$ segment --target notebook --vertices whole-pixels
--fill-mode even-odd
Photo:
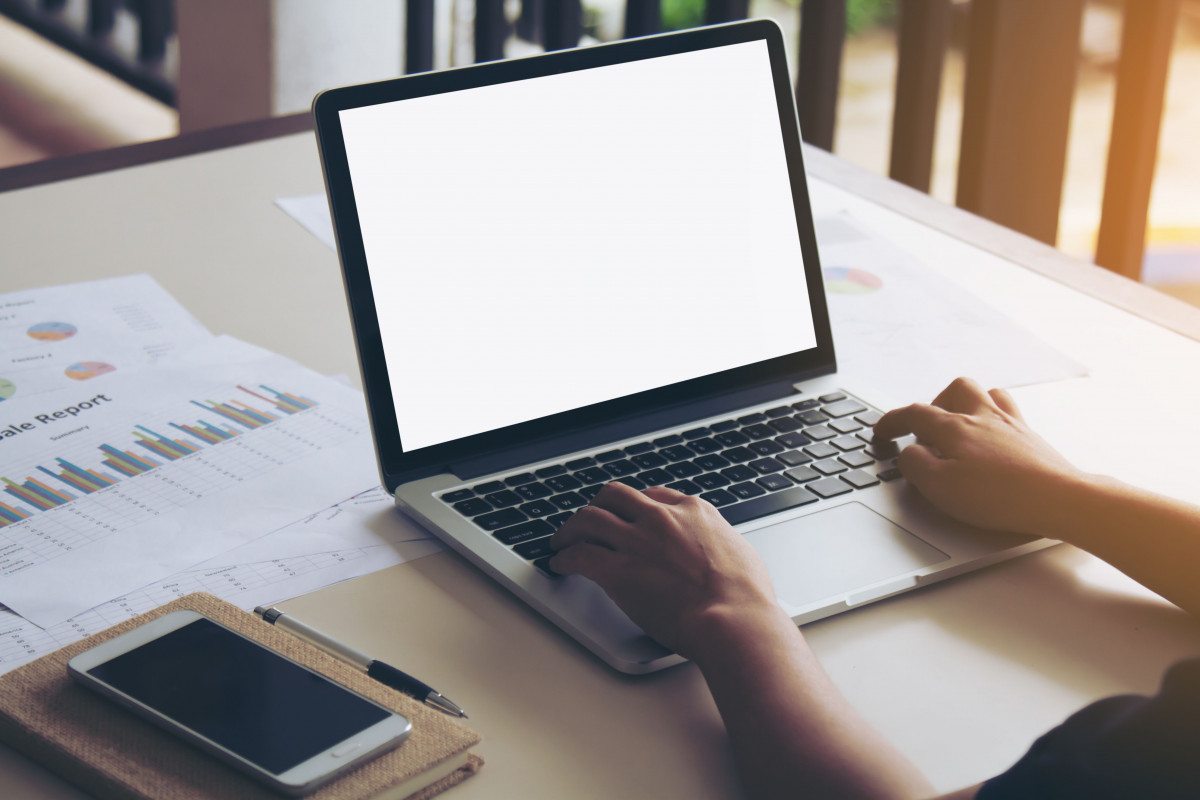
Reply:
[[[646,636],[594,584],[579,576],[557,577],[547,570],[548,536],[608,481],[669,486],[710,501],[764,556],[784,608],[801,624],[1047,545],[1044,540],[982,532],[948,521],[903,483],[889,449],[870,440],[880,410],[838,380],[784,45],[774,22],[756,20],[330,90],[313,102],[318,139],[382,480],[401,508],[613,667],[629,673],[651,672],[682,660]]]

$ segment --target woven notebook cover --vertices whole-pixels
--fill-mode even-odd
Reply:
[[[311,794],[312,800],[364,800],[388,793],[388,789],[476,745],[481,737],[462,723],[382,685],[353,668],[224,601],[205,593],[194,593],[56,651],[0,677],[0,738],[91,794],[105,800],[228,800],[279,800],[284,797],[70,680],[66,664],[73,656],[159,616],[181,609],[193,609],[400,713],[411,720],[414,732],[401,746],[366,763]],[[415,800],[428,798],[476,773],[483,761],[471,753],[465,766],[411,796]]]

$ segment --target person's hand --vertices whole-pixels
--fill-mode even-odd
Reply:
[[[914,433],[918,441],[900,451],[898,463],[905,478],[935,505],[957,519],[983,528],[1055,537],[1055,521],[1068,487],[1088,478],[1029,428],[1011,397],[1002,390],[985,391],[970,379],[958,378],[929,405],[916,404],[888,412],[874,426],[876,440],[890,440]]]
[[[744,612],[755,613],[778,608],[767,570],[758,554],[739,536],[710,503],[664,487],[648,487],[643,493],[615,481],[601,490],[589,505],[578,510],[550,540],[556,553],[549,566],[560,574],[578,573],[595,581],[652,639],[693,660],[700,648],[713,639],[704,633],[707,626]]]

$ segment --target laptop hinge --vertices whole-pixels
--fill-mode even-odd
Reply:
[[[697,401],[687,403],[555,437],[551,439],[527,443],[467,459],[450,465],[450,470],[461,479],[468,480],[484,475],[505,471],[524,464],[536,463],[569,453],[596,447],[663,429],[683,425],[692,420],[701,419],[790,395],[796,392],[794,380],[774,382]]]

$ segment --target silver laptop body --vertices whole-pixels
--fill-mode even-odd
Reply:
[[[1053,543],[981,531],[949,521],[903,482],[887,449],[869,440],[879,410],[838,381],[782,37],[774,23],[758,20],[338,89],[319,95],[313,109],[383,482],[407,513],[614,668],[629,673],[651,672],[682,660],[646,636],[589,580],[546,570],[548,536],[607,480],[670,486],[710,499],[765,557],[782,605],[797,623],[809,622]]]

